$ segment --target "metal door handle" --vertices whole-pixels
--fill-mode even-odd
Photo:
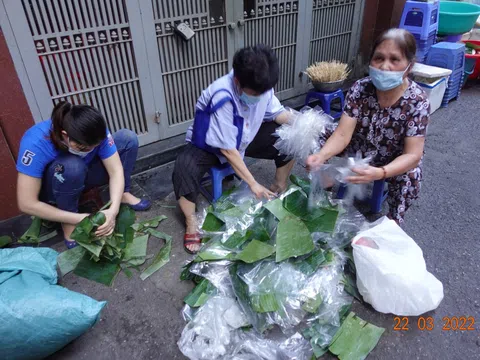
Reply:
[[[228,24],[228,28],[231,30],[233,30],[238,26],[233,22]]]
[[[240,20],[238,20],[238,25],[239,27],[243,27],[245,23],[246,22],[242,19]]]

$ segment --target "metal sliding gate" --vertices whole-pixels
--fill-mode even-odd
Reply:
[[[12,0],[0,0],[0,22],[30,107],[36,122],[49,118],[53,104],[66,99],[75,104],[86,103],[97,107],[105,116],[112,131],[122,128],[133,129],[143,145],[185,132],[193,117],[195,102],[204,87],[229,71],[235,50],[244,46],[264,43],[273,47],[277,54],[281,68],[280,80],[275,89],[278,97],[282,100],[303,94],[308,90],[308,84],[302,72],[311,62],[335,59],[352,63],[358,44],[359,26],[364,0],[300,0],[296,1],[274,0]],[[174,25],[185,21],[196,33],[190,41],[185,41],[174,33]]]

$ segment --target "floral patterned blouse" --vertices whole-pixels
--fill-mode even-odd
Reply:
[[[357,126],[347,151],[355,153],[361,150],[363,157],[372,156],[372,166],[382,166],[388,164],[403,153],[405,137],[425,136],[429,122],[430,106],[428,98],[424,91],[414,82],[409,80],[409,85],[401,98],[392,106],[385,108],[381,108],[377,100],[376,90],[369,77],[356,81],[346,96],[344,111],[347,115],[357,120]]]

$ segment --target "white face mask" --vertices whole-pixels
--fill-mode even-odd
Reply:
[[[81,151],[74,149],[70,146],[70,141],[68,137],[67,138],[67,144],[68,150],[71,154],[82,157],[83,158],[85,157],[93,151],[94,149],[87,151]]]

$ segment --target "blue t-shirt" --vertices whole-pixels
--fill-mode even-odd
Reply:
[[[38,178],[42,178],[46,167],[60,155],[60,151],[56,149],[50,138],[50,132],[52,128],[52,124],[51,120],[46,120],[31,127],[24,135],[21,141],[19,155],[17,161],[17,171],[32,177]],[[117,150],[112,136],[107,129],[107,137],[84,158],[86,165],[90,164],[97,155],[103,160],[108,158],[114,154]]]

